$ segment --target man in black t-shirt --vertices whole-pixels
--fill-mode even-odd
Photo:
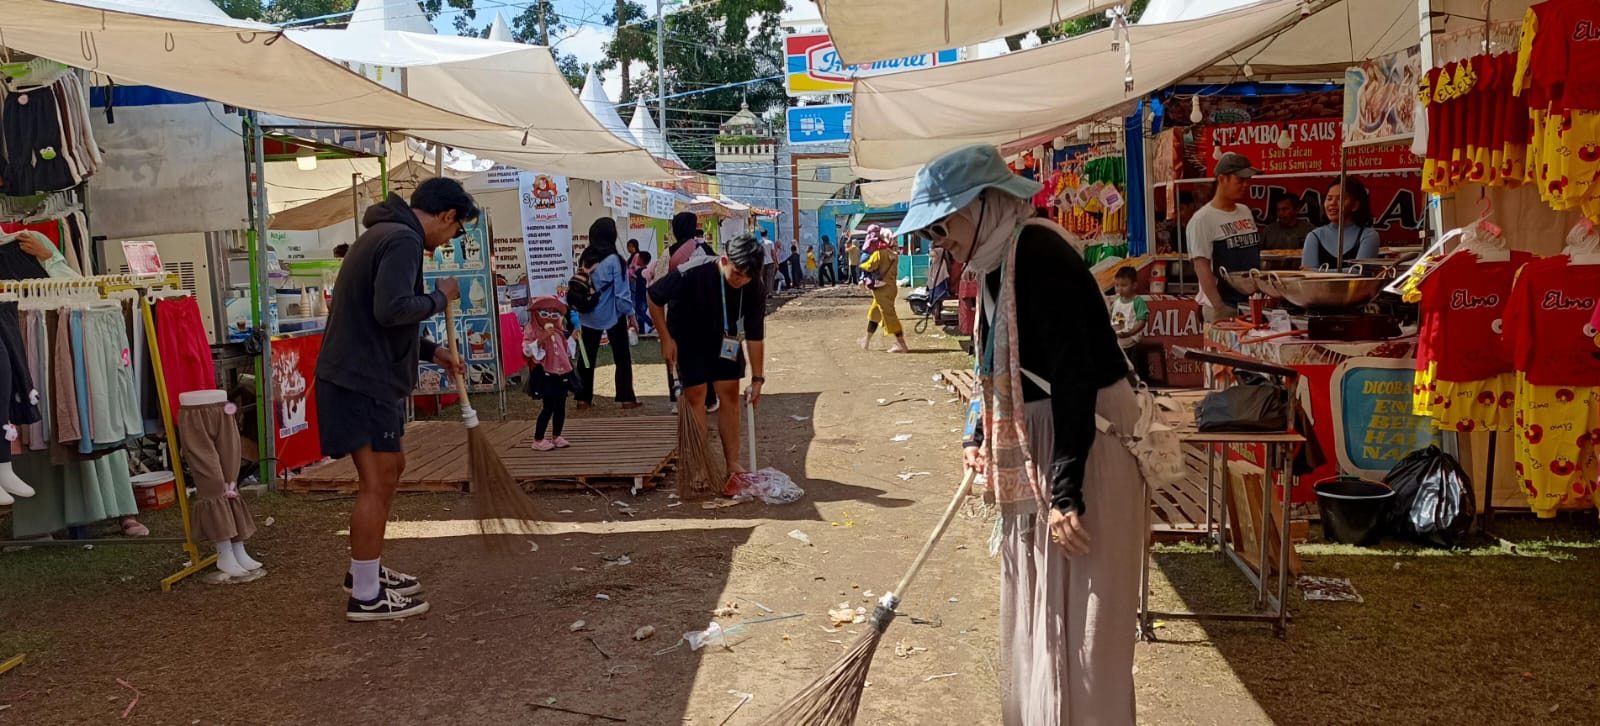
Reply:
[[[709,386],[723,402],[736,401],[748,356],[752,377],[747,394],[752,405],[758,405],[764,382],[764,314],[766,290],[760,279],[767,257],[763,244],[747,233],[727,242],[723,256],[685,264],[658,279],[648,290],[652,319],[656,321],[664,358],[675,369],[683,390],[684,403],[699,428],[707,429],[705,401]],[[735,405],[724,405],[718,411],[720,436],[729,473],[744,471],[738,463],[740,447],[740,408]]]

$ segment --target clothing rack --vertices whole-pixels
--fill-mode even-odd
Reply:
[[[181,544],[189,559],[189,565],[161,580],[161,590],[168,593],[174,584],[211,566],[216,560],[216,554],[203,556],[194,538],[191,510],[176,429],[168,399],[161,354],[156,335],[151,292],[161,289],[181,290],[181,280],[175,272],[150,275],[119,274],[67,279],[0,280],[0,293],[13,293],[23,297],[77,290],[96,291],[103,299],[117,292],[134,291],[138,293],[161,416],[174,476],[175,492],[180,511],[183,534],[182,538],[131,538],[46,541],[16,540],[0,540],[0,545],[45,546],[117,545],[122,544]]]

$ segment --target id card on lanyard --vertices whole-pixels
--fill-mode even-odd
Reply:
[[[726,304],[726,282],[722,277],[719,270],[718,278],[719,292],[721,296],[721,302],[723,325],[723,336],[719,355],[724,360],[733,362],[738,360],[744,322],[742,315],[742,303],[744,291],[740,289],[740,306],[741,314],[737,319],[739,323],[739,335],[729,335],[728,331],[730,327]]]

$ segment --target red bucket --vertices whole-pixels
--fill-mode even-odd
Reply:
[[[131,482],[139,511],[144,512],[154,511],[167,508],[177,501],[175,478],[172,472],[160,471],[142,474],[132,477]]]

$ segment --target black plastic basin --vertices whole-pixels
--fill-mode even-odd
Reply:
[[[1314,487],[1320,506],[1324,535],[1333,542],[1365,546],[1373,544],[1380,538],[1393,490],[1385,484],[1361,479],[1341,479],[1320,481]]]

